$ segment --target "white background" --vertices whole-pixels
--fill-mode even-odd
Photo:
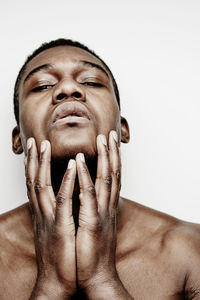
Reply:
[[[1,1],[0,10],[0,36],[1,40],[0,57],[1,72],[0,73],[1,93],[0,126],[1,130],[0,141],[0,174],[1,194],[0,211],[4,212],[27,201],[24,181],[23,156],[15,156],[11,150],[11,132],[15,124],[12,107],[12,98],[14,82],[18,72],[26,57],[30,53],[43,42],[62,37],[74,39],[84,43],[94,50],[108,63],[118,82],[121,94],[122,112],[129,121],[131,132],[131,143],[122,146],[123,177],[122,182],[122,195],[136,201],[186,220],[194,222],[200,222],[200,92],[200,0],[173,0],[159,1],[137,0],[110,1],[106,0],[62,1],[36,0],[32,1],[14,0]]]

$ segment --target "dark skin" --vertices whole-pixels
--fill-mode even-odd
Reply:
[[[28,141],[33,143],[28,153],[26,177],[28,178],[28,185],[29,197],[33,210],[35,234],[36,234],[36,251],[38,259],[38,278],[31,299],[37,299],[40,294],[45,295],[49,289],[49,282],[51,282],[50,286],[62,287],[60,292],[65,299],[69,298],[76,293],[77,287],[82,290],[88,295],[92,294],[93,287],[96,283],[107,286],[112,285],[117,287],[117,291],[112,291],[114,298],[125,299],[131,298],[121,283],[115,267],[116,212],[119,196],[120,164],[117,141],[113,138],[113,131],[111,131],[109,141],[109,150],[101,141],[102,135],[99,135],[97,140],[98,158],[97,179],[94,186],[84,160],[84,155],[79,153],[76,157],[76,160],[70,160],[59,191],[55,199],[51,186],[50,171],[50,143],[44,142],[47,148],[42,154],[39,161],[38,172],[36,167],[37,163],[37,149],[32,139]],[[72,198],[75,198],[79,196],[80,202],[80,206],[78,222],[78,228],[75,227],[72,210]],[[76,175],[76,170],[78,175],[78,184],[80,188],[80,195],[73,194]],[[108,179],[112,173],[112,186]],[[33,182],[36,183],[37,188],[35,189]],[[52,297],[56,298],[56,294]]]
[[[200,299],[200,225],[186,223],[123,198],[119,196],[121,167],[119,151],[119,141],[128,142],[129,132],[126,120],[120,116],[110,76],[98,69],[81,64],[82,60],[97,64],[105,68],[98,59],[81,49],[66,46],[49,49],[36,56],[28,65],[20,89],[20,124],[13,130],[13,149],[17,154],[24,150],[25,156],[26,174],[29,203],[1,216],[1,259],[1,278],[0,299],[7,299],[158,299]],[[75,102],[75,112],[86,108],[89,118],[82,119],[78,116],[69,117],[54,124],[55,111],[64,104],[64,110]],[[52,66],[28,76],[34,69],[47,64]]]

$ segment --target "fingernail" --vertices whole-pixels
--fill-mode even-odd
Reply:
[[[114,139],[117,144],[118,142],[118,136],[116,132],[117,131],[111,131],[113,139]]]
[[[79,153],[79,157],[82,162],[85,162],[85,158],[83,153]]]
[[[100,135],[101,142],[106,146],[107,146],[107,141],[105,136],[104,135]]]
[[[68,165],[68,169],[70,169],[74,166],[75,162],[73,159],[70,159]]]
[[[41,144],[41,147],[40,150],[42,154],[46,149],[46,142],[44,140]]]
[[[29,140],[28,138],[27,144],[27,148],[28,150],[32,147],[33,141],[31,138]]]

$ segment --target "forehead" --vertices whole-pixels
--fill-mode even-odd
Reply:
[[[105,70],[105,67],[100,60],[90,53],[83,49],[71,46],[57,46],[52,48],[51,48],[44,51],[40,53],[36,56],[27,64],[26,69],[24,73],[24,77],[33,69],[45,64],[56,64],[54,65],[61,63],[75,63],[81,61],[86,61],[97,64],[104,68]]]

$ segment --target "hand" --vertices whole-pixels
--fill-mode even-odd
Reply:
[[[115,265],[116,233],[116,223],[117,207],[120,189],[120,159],[118,146],[116,132],[111,131],[109,138],[109,149],[108,149],[105,136],[101,135],[97,137],[97,147],[98,157],[97,176],[96,181],[94,186],[85,162],[83,154],[79,153],[76,158],[78,176],[80,188],[80,200],[79,223],[76,240],[77,252],[77,274],[79,286],[84,289],[90,288],[96,284],[100,285],[107,281],[115,279],[118,280],[118,277]]]
[[[51,183],[50,165],[51,155],[50,143],[47,141],[42,142],[39,160],[35,141],[32,137],[27,142],[28,153],[27,157],[26,174],[28,194],[31,208],[34,228],[35,246],[38,271],[37,281],[31,299],[35,299],[41,296],[45,296],[49,299],[58,299],[66,297],[73,294],[76,288],[76,273],[75,250],[75,227],[72,212],[72,198],[76,173],[76,164],[74,160],[70,160],[59,191],[57,197],[55,197]]]

